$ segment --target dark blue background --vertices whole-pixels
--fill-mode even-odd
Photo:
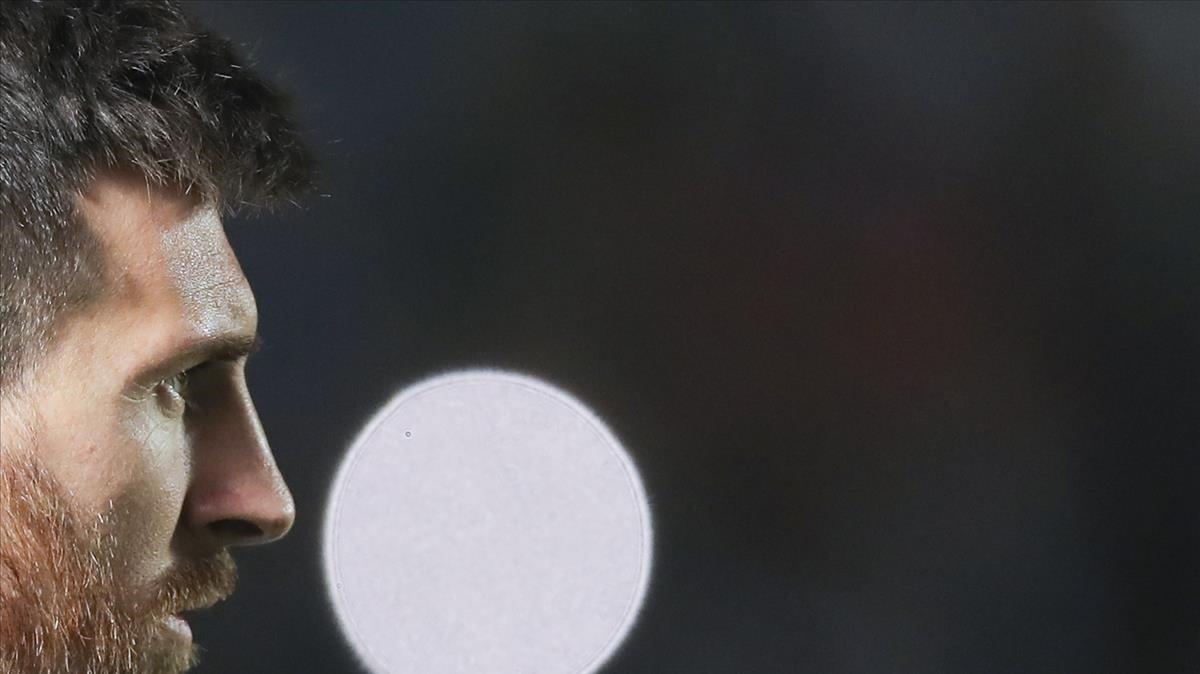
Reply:
[[[539,375],[579,395],[608,420],[642,467],[657,523],[656,569],[645,614],[608,672],[974,672],[1194,672],[1200,657],[1200,21],[1196,4],[447,4],[205,2],[191,6],[208,25],[244,45],[259,69],[294,95],[303,129],[323,162],[323,194],[298,211],[229,222],[229,232],[259,299],[266,348],[251,365],[251,388],[300,512],[293,534],[281,544],[241,552],[242,585],[233,599],[193,622],[205,652],[201,673],[356,672],[328,608],[319,562],[322,510],[339,455],[376,406],[402,385],[450,367],[494,365]]]

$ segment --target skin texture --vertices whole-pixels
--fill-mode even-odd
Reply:
[[[66,319],[50,349],[21,387],[4,392],[0,429],[6,478],[0,515],[12,524],[0,529],[10,553],[0,553],[0,595],[10,607],[35,617],[40,609],[26,582],[49,566],[41,556],[64,544],[103,566],[87,584],[105,587],[73,591],[65,579],[59,605],[95,602],[107,592],[127,630],[107,628],[112,640],[141,639],[140,645],[117,644],[138,653],[159,650],[158,664],[129,665],[130,671],[181,671],[191,647],[189,634],[165,625],[164,616],[206,605],[231,591],[233,569],[226,550],[232,546],[265,543],[283,536],[292,525],[295,508],[268,446],[245,383],[245,360],[257,332],[255,300],[212,206],[180,191],[151,187],[138,174],[114,173],[100,177],[76,202],[80,212],[106,248],[107,293],[91,307]],[[17,502],[41,504],[45,516],[65,524],[21,531]],[[33,639],[18,628],[0,630],[0,651],[18,651],[20,639]],[[8,542],[33,537],[26,554]],[[68,567],[61,571],[89,578],[92,572]],[[98,671],[118,671],[112,663],[96,665]],[[96,607],[72,607],[91,614]]]

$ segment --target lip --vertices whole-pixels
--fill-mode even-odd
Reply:
[[[163,621],[167,628],[181,637],[189,641],[192,639],[192,632],[189,624],[180,614],[172,614],[163,619]]]

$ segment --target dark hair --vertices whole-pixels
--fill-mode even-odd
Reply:
[[[284,98],[240,63],[229,42],[198,27],[175,3],[162,1],[14,2],[0,2],[0,382],[8,384],[52,338],[55,324],[70,310],[86,305],[104,290],[103,255],[98,243],[75,213],[75,198],[101,170],[126,168],[138,171],[154,184],[180,186],[218,202],[226,212],[243,206],[268,207],[293,198],[311,188],[313,163],[287,116]]]

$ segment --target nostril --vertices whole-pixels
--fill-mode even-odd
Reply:
[[[260,527],[249,521],[238,519],[223,519],[211,523],[208,525],[213,534],[226,539],[236,539],[259,538],[263,537],[264,532]]]

